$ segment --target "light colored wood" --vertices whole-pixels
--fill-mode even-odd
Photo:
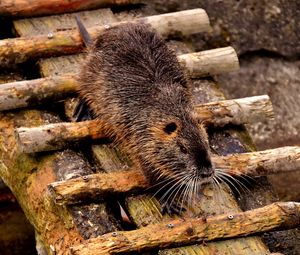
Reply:
[[[48,113],[27,110],[13,114],[14,113],[0,114],[0,176],[9,187],[13,193],[27,218],[41,236],[47,248],[48,253],[50,254],[50,244],[59,255],[64,254],[70,245],[78,243],[83,239],[73,223],[71,214],[63,207],[58,211],[56,205],[48,195],[47,188],[47,184],[51,183],[56,180],[56,176],[57,166],[53,163],[57,160],[58,154],[48,155],[41,155],[37,158],[31,155],[23,155],[16,147],[16,138],[14,134],[14,128],[18,125],[24,125],[32,126],[55,120],[55,118]]]
[[[56,101],[61,100],[68,96],[74,95],[77,87],[77,83],[74,77],[66,75],[61,77],[54,77],[44,78],[32,80],[27,80],[9,83],[2,84],[0,88],[0,111],[8,110],[27,107],[42,104],[46,102]]]
[[[75,246],[70,249],[70,254],[75,255],[105,255],[126,252],[142,251],[146,249],[153,249],[198,243],[205,241],[211,241],[216,239],[243,236],[270,231],[272,230],[297,228],[300,224],[300,203],[292,202],[283,202],[279,203],[274,203],[270,205],[249,211],[232,214],[228,214],[212,216],[205,218],[178,219],[165,223],[164,227],[160,224],[149,225],[141,229],[130,231],[122,231],[106,234],[100,237],[86,241],[82,244]]]
[[[262,151],[258,151],[246,153],[235,154],[224,156],[213,157],[213,161],[217,168],[218,168],[222,171],[231,175],[242,175],[255,177],[262,176],[279,173],[280,172],[286,172],[300,170],[300,146],[287,146],[284,147],[266,150]]]
[[[86,175],[81,177],[65,181],[56,182],[49,185],[48,188],[52,196],[57,204],[64,204],[68,201],[68,204],[74,204],[83,202],[87,199],[89,200],[101,197],[104,197],[113,192],[123,194],[130,192],[135,192],[139,190],[145,189],[148,185],[144,177],[140,172],[133,170],[129,171],[116,171],[112,173],[99,173],[90,175]]]
[[[208,103],[201,105],[196,106],[195,109],[197,114],[197,118],[201,121],[216,126],[220,127],[224,126],[228,124],[233,124],[237,125],[251,123],[259,122],[266,119],[270,119],[274,118],[274,113],[271,101],[269,95],[264,95],[260,96],[256,96],[237,99],[227,100]]]
[[[62,123],[52,124],[40,127],[31,128],[20,128],[16,130],[19,136],[19,144],[23,151],[27,153],[52,150],[63,148],[67,146],[72,140],[77,140],[89,138],[93,139],[104,138],[105,133],[108,126],[98,120],[92,120],[87,122],[67,123]],[[196,113],[200,123],[201,122],[217,126],[223,126],[230,123],[237,124],[250,123],[248,122],[257,121],[273,116],[272,105],[268,96],[260,96],[241,99],[228,100],[200,105],[196,107]],[[9,102],[9,99],[14,99],[7,96],[5,99]]]
[[[23,152],[29,152],[29,153],[41,151],[49,151],[54,150],[65,147],[78,140],[86,138],[92,138],[97,139],[106,137],[105,132],[107,125],[102,122],[98,120],[93,120],[95,121],[91,121],[72,123],[62,123],[50,124],[39,127],[27,128],[26,127],[17,129],[17,133],[19,141],[19,145]]]
[[[17,34],[22,37],[27,36],[35,36],[43,34],[46,35],[51,32],[52,33],[63,31],[76,31],[78,28],[76,23],[75,16],[79,16],[80,19],[86,28],[89,28],[95,26],[99,26],[112,23],[117,21],[114,16],[111,10],[108,8],[106,9],[100,9],[89,11],[83,11],[74,13],[70,13],[40,17],[20,19],[14,20],[13,24]]]
[[[47,15],[57,13],[74,12],[74,11],[105,7],[113,5],[120,5],[133,4],[141,1],[135,0],[83,0],[49,0],[45,1],[37,0],[2,0],[0,6],[0,16],[16,16],[18,17]]]
[[[133,169],[129,171],[119,171],[123,169],[115,169],[107,173],[92,174],[86,177],[77,178],[70,180],[52,183],[49,186],[53,199],[60,204],[71,204],[81,202],[84,198],[89,199],[93,199],[95,196],[110,193],[120,193],[124,192],[128,193],[142,190],[147,188],[147,183],[141,171],[137,169]],[[264,176],[281,172],[299,171],[300,167],[300,147],[283,147],[262,151],[257,151],[253,152],[236,154],[225,156],[213,156],[212,159],[213,164],[217,170],[216,175],[222,177],[222,173],[229,174],[235,176],[244,176],[255,177]],[[122,178],[123,180],[118,180],[118,178]]]
[[[9,66],[23,62],[30,58],[33,58],[49,56],[66,55],[74,53],[81,52],[83,49],[82,41],[78,31],[63,31],[54,33],[51,32],[46,35],[33,36],[20,38],[6,39],[0,41],[0,66]],[[137,19],[132,22],[144,22],[150,25],[163,36],[172,36],[180,34],[187,35],[206,31],[210,29],[209,21],[206,12],[202,9],[192,9],[194,10],[189,10],[165,14],[146,17]],[[100,35],[108,26],[96,26],[87,29],[93,39]],[[116,26],[120,24],[120,22],[109,24],[109,26]]]
[[[234,71],[239,69],[239,63],[237,55],[235,51],[232,47],[224,47],[226,48],[221,48],[199,52],[181,55],[178,59],[182,66],[185,67],[191,77],[196,78],[194,77],[211,76],[223,72],[227,72]]]
[[[45,99],[52,100],[60,100],[70,95],[70,93],[75,93],[78,87],[77,78],[77,74],[68,74],[70,75],[59,76],[52,78],[44,78],[33,80],[9,83],[0,87],[0,111],[20,108],[23,107],[33,106],[45,101]],[[224,102],[221,109],[221,105],[216,105],[218,113],[224,117],[224,124],[220,118],[218,119],[220,126],[229,122],[237,124],[246,123],[245,120],[249,122],[249,116],[257,116],[257,120],[260,121],[263,111],[266,115],[271,114],[271,103],[269,98],[251,97],[247,103],[245,99],[237,100],[229,102],[229,101]],[[195,56],[199,53],[189,53],[177,57],[181,62],[184,55],[184,59],[189,59],[189,65],[184,64],[188,71],[193,77],[205,75],[210,72],[204,68],[211,66],[207,63],[212,59],[208,58],[203,62],[199,62]],[[70,58],[63,58],[59,61],[55,62],[50,65],[43,65],[44,69],[42,69],[43,74],[52,73],[56,74],[54,70],[45,70],[45,68],[54,68],[56,71],[60,69],[66,71],[74,72],[78,71],[78,64],[84,56],[80,55],[74,55],[71,60],[77,64],[73,64],[69,62]],[[197,109],[198,114],[202,114],[204,120],[212,117],[214,109],[215,103],[212,103],[211,106],[207,105],[205,109],[201,108]],[[232,70],[227,68],[223,69],[222,59],[213,58],[213,65],[220,66],[220,68],[215,67],[215,72],[222,73],[222,72]],[[219,49],[210,50],[210,54],[215,55],[213,51],[219,51]]]

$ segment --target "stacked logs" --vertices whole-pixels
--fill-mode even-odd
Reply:
[[[153,225],[129,232],[114,232],[84,242],[80,245],[75,244],[80,238],[72,227],[72,238],[77,239],[69,250],[70,254],[105,254],[140,251],[146,249],[163,248],[202,242],[223,238],[242,236],[278,229],[287,229],[299,226],[299,218],[300,208],[299,203],[277,203],[254,210],[241,213],[220,215],[206,218],[170,221],[165,223],[165,229],[161,225]],[[37,218],[45,217],[44,213],[48,210],[58,227],[61,221],[55,215],[57,208],[51,204],[54,200],[57,204],[73,204],[92,198],[96,195],[104,195],[108,193],[129,192],[146,188],[147,184],[137,168],[129,171],[112,174],[94,174],[69,180],[48,184],[48,188],[52,197],[38,198],[44,201],[43,216],[35,206],[32,211],[37,214]],[[24,152],[29,153],[60,149],[75,141],[88,138],[95,139],[103,136],[101,120],[79,123],[61,123],[42,126],[34,128],[16,128],[19,148]],[[0,41],[0,66],[10,66],[36,57],[78,52],[82,51],[82,43],[77,32],[58,32],[60,33],[24,38],[4,40]],[[75,75],[41,79],[16,83],[7,84],[0,88],[0,110],[7,110],[41,104],[46,100],[60,100],[70,95],[75,95],[77,85]],[[261,176],[283,169],[287,171],[296,170],[299,166],[300,151],[298,147],[284,148],[260,152],[239,154],[221,157],[214,157],[214,164],[229,174]],[[199,121],[205,121],[208,125],[221,126],[229,124],[242,124],[273,116],[270,100],[267,96],[215,102],[196,106]],[[236,54],[231,47],[226,48],[178,56],[179,61],[187,70],[191,77],[199,77],[237,69],[238,65]],[[185,35],[208,30],[209,24],[206,13],[202,10],[197,9],[178,13],[159,15],[140,19],[136,22],[142,21],[151,25],[159,32],[166,37],[178,34]],[[0,169],[0,173],[5,177],[5,181],[13,188],[14,181],[8,170],[7,166],[3,164]],[[90,34],[94,37],[106,28],[102,27],[89,28]],[[61,244],[57,245],[56,241],[52,236],[47,243],[51,240],[55,246],[51,246],[56,252]],[[24,160],[22,152],[16,160],[18,166]],[[12,158],[19,152],[15,147],[11,154]],[[38,224],[37,220],[33,219],[40,232],[44,231]],[[69,249],[68,244],[63,244],[63,253]],[[26,11],[20,12],[14,11],[18,15],[27,15]],[[17,141],[13,141],[9,145],[11,149]],[[93,1],[101,4],[111,1]],[[85,1],[89,9],[89,1]],[[32,166],[36,166],[35,162],[31,162]],[[54,0],[46,2],[53,4]],[[62,228],[63,232],[67,233],[66,229]],[[240,225],[247,226],[241,229]]]

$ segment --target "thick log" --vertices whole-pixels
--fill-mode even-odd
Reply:
[[[73,123],[61,123],[44,125],[40,127],[26,128],[27,127],[17,129],[18,140],[23,152],[30,152],[49,151],[54,150],[65,147],[78,140],[87,139],[85,138],[98,139],[105,137],[104,127],[107,126],[102,122],[98,120],[92,120],[94,121],[89,121]]]
[[[224,156],[213,157],[213,161],[216,166],[221,171],[225,172],[231,175],[242,175],[256,177],[279,173],[280,172],[287,172],[291,171],[300,170],[300,146],[286,146],[286,147],[246,153],[235,154]]]
[[[15,16],[19,17],[34,16],[46,15],[58,13],[74,12],[75,11],[91,9],[105,7],[113,5],[118,5],[135,4],[141,1],[135,0],[84,0],[86,1],[78,0],[49,0],[45,1],[35,0],[2,0],[0,6],[0,16]]]
[[[74,204],[82,202],[89,200],[94,200],[99,197],[103,198],[112,193],[113,192],[119,194],[130,193],[147,188],[148,187],[147,182],[141,172],[134,170],[128,171],[119,171],[108,173],[100,173],[88,175],[82,177],[76,178],[70,180],[57,182],[49,184],[48,188],[52,196],[57,204]]]
[[[232,47],[225,47],[216,49],[182,55],[178,57],[179,61],[188,71],[189,75],[193,78],[204,76],[209,76],[214,75],[220,73],[220,69],[224,72],[234,71],[239,69],[239,63],[237,55],[235,51]]]
[[[14,127],[20,125],[25,126],[40,125],[55,119],[55,115],[46,114],[36,111],[27,111],[7,114],[1,114],[0,119],[0,138],[1,142],[0,149],[0,176],[12,191],[17,200],[29,221],[40,235],[47,247],[47,250],[50,255],[50,245],[56,252],[56,254],[65,254],[66,249],[83,238],[74,225],[73,220],[69,212],[63,207],[59,210],[48,194],[47,189],[47,184],[56,181],[56,171],[58,167],[54,162],[57,158],[57,153],[53,155],[40,155],[38,158],[31,155],[24,155],[17,150],[14,132]]]
[[[70,95],[71,94],[76,92],[78,86],[76,73],[72,75],[67,75],[51,78],[43,78],[34,80],[15,82],[5,84],[0,87],[0,111],[32,106],[43,103],[46,100],[59,100]],[[235,51],[230,46],[225,48],[217,49],[206,51],[180,55],[178,58],[179,62],[184,66],[192,77],[200,77],[211,73],[211,67],[214,66],[213,74],[232,71],[238,68],[238,62],[233,62],[237,59]],[[261,107],[263,102],[270,104],[267,97],[264,101],[258,101],[259,103],[256,108]],[[251,110],[253,110],[254,103],[257,103],[257,100],[253,98],[254,102],[252,100],[248,103],[252,105]],[[202,112],[209,115],[212,107],[209,107],[208,111]],[[217,53],[220,52],[230,52],[230,54],[223,55]],[[223,111],[227,111],[228,106],[225,103]],[[238,109],[239,101],[236,102],[236,112]],[[228,117],[230,117],[230,112],[228,112]]]
[[[272,104],[270,98],[266,94],[261,96],[256,96],[230,100],[219,101],[215,102],[207,103],[203,105],[199,105],[195,107],[197,115],[197,118],[203,122],[216,126],[220,127],[224,126],[228,124],[233,124],[237,125],[256,122],[262,121],[264,119],[274,118],[274,114]]]
[[[0,88],[0,111],[8,110],[32,106],[44,103],[46,101],[57,101],[63,99],[68,96],[74,95],[77,87],[77,83],[74,76],[67,76],[57,77],[53,76],[53,77],[37,79],[33,80],[27,80],[16,82],[2,84]]]
[[[226,214],[204,218],[194,218],[186,220],[179,219],[161,224],[150,225],[140,229],[126,232],[124,231],[109,233],[97,238],[91,239],[77,246],[73,246],[70,250],[70,254],[77,255],[106,255],[124,252],[134,252],[160,248],[175,247],[180,245],[184,245],[202,242],[241,236],[247,236],[252,234],[266,232],[281,229],[291,229],[300,226],[300,203],[292,202],[275,203],[256,209],[234,214]]]
[[[93,199],[97,196],[106,196],[109,192],[120,193],[130,193],[138,190],[141,191],[147,187],[147,183],[144,178],[143,174],[139,170],[135,169],[136,170],[124,171],[114,171],[110,173],[104,173],[94,174],[66,181],[56,182],[49,185],[48,187],[54,200],[59,204],[72,204],[81,202],[85,199]],[[217,170],[216,175],[221,177],[223,173],[238,176],[243,176],[258,177],[283,172],[294,171],[300,169],[300,147],[284,147],[280,148],[254,152],[236,154],[225,156],[213,156],[212,161]]]
[[[103,138],[105,134],[105,124],[98,120],[93,120],[91,121],[72,123],[60,123],[31,128],[19,128],[17,131],[19,138],[19,144],[23,151],[27,153],[60,149],[70,144],[71,141],[89,138],[94,139]],[[241,124],[264,119],[273,116],[272,105],[268,96],[257,96],[248,98],[233,100],[228,100],[200,105],[196,106],[199,121],[218,126],[223,126],[230,123],[237,124]]]
[[[44,57],[47,56],[62,55],[80,52],[83,50],[83,46],[81,38],[77,30],[75,31],[63,31],[46,35],[0,40],[0,66],[8,66],[24,62],[25,61],[30,58]],[[184,35],[184,36],[209,30],[210,28],[208,17],[206,13],[203,9],[192,9],[194,10],[189,10],[140,18],[131,22],[143,22],[150,25],[159,33],[164,37],[179,35]],[[107,26],[98,26],[89,28],[88,31],[92,38],[94,39],[102,33],[107,27]],[[124,22],[119,22],[108,25],[111,26],[116,26]]]

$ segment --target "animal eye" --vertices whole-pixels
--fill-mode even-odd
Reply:
[[[176,131],[177,127],[176,123],[172,122],[172,123],[167,124],[164,129],[164,131],[168,134],[170,134]]]
[[[182,153],[186,154],[187,152],[187,150],[185,146],[181,145],[180,144],[180,149]]]

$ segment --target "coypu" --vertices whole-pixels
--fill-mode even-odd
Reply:
[[[93,118],[98,118],[108,123],[109,137],[114,136],[116,141],[142,170],[150,185],[155,186],[162,203],[168,210],[181,201],[181,208],[185,198],[194,196],[201,184],[211,181],[214,173],[210,157],[210,153],[206,131],[193,116],[193,106],[191,100],[191,90],[174,52],[168,48],[164,40],[152,30],[150,26],[145,24],[129,23],[107,28],[95,41],[89,48],[89,52],[86,62],[82,67],[79,79],[80,84],[79,93],[81,99],[87,104]],[[81,22],[77,20],[81,35],[88,45],[91,41]]]

